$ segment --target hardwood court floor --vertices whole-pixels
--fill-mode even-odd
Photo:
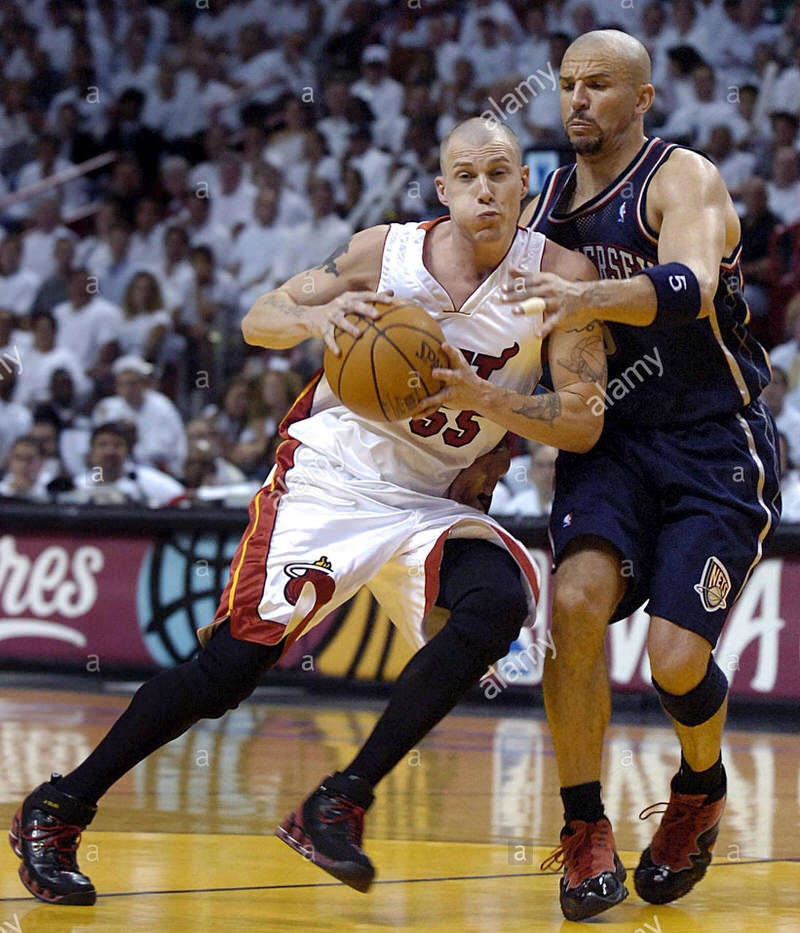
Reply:
[[[354,706],[336,698],[322,704],[286,695],[248,704],[225,719],[201,725],[139,766],[109,792],[82,843],[79,859],[101,893],[95,908],[58,908],[29,898],[16,876],[18,861],[7,847],[0,845],[0,931],[196,933],[203,931],[408,931],[506,933],[593,929],[563,921],[557,902],[557,876],[540,872],[539,863],[556,842],[561,819],[554,762],[544,721],[533,716],[452,715],[384,781],[367,821],[366,848],[379,870],[378,881],[367,896],[353,892],[303,860],[271,835],[276,824],[329,772],[346,764],[375,721],[377,705]],[[791,933],[800,932],[800,734],[728,731],[726,753],[730,798],[713,865],[701,885],[674,906],[657,907],[641,902],[633,891],[627,901],[594,922],[594,929],[618,933]],[[7,824],[24,793],[55,770],[66,771],[86,755],[127,702],[123,696],[6,688],[0,695],[0,818]],[[675,744],[667,728],[617,725],[610,732],[605,769],[605,799],[626,866],[633,867],[655,828],[655,820],[640,823],[636,814],[647,804],[663,799],[676,761]]]

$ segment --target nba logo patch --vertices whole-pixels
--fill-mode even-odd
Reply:
[[[625,218],[627,210],[627,203],[623,202],[619,208],[618,217],[618,223],[620,224],[624,223]]]
[[[569,512],[563,517],[562,522],[562,527],[565,528],[569,527],[572,523],[573,519],[573,513]]]
[[[726,598],[731,588],[730,578],[727,570],[720,560],[713,555],[707,559],[700,582],[694,585],[694,589],[699,595],[704,608],[709,612],[727,608]]]

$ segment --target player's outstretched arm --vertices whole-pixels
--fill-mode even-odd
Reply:
[[[274,290],[257,298],[243,319],[241,325],[243,337],[248,344],[277,349],[292,347],[310,337],[321,337],[334,352],[338,353],[334,337],[335,327],[357,336],[359,331],[344,315],[351,312],[376,318],[377,312],[369,302],[377,300],[391,301],[390,293],[378,294],[375,290],[379,282],[383,247],[389,225],[380,225],[357,233],[317,267],[298,274]]]
[[[606,383],[606,358],[602,327],[596,320],[580,329],[558,330],[549,338],[547,353],[554,391],[528,396],[496,385],[477,376],[457,350],[444,344],[452,368],[433,371],[433,375],[443,380],[447,387],[425,401],[415,416],[426,415],[442,406],[454,409],[472,409],[510,431],[541,443],[576,452],[586,452],[596,443],[602,430],[604,415],[604,391]],[[568,251],[548,241],[549,261],[565,276],[564,281],[596,278],[597,272],[589,260],[581,254]]]
[[[658,250],[659,264],[626,280],[608,279],[591,283],[565,283],[561,277],[548,273],[533,274],[521,272],[505,291],[505,299],[517,313],[526,313],[525,302],[538,297],[544,304],[544,312],[537,331],[544,337],[558,327],[580,327],[598,319],[638,326],[647,326],[654,323],[661,327],[680,326],[709,313],[717,287],[720,262],[724,256],[726,239],[736,238],[736,231],[726,230],[726,225],[738,223],[729,207],[730,198],[716,168],[702,156],[686,150],[676,150],[655,176],[648,193],[648,205],[660,227]]]

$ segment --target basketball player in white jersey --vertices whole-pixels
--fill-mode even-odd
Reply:
[[[511,268],[552,271],[569,280],[597,276],[590,261],[516,225],[528,178],[514,133],[476,118],[458,126],[442,144],[442,173],[436,189],[450,216],[425,224],[384,225],[360,232],[335,256],[257,300],[241,325],[248,343],[280,349],[319,336],[335,351],[337,330],[352,331],[347,312],[375,316],[374,300],[417,300],[439,321],[448,340],[450,368],[439,372],[446,386],[403,422],[377,423],[357,416],[338,402],[321,374],[304,390],[283,422],[276,465],[250,506],[251,521],[240,543],[214,622],[199,633],[203,649],[193,661],[162,673],[141,687],[126,711],[87,760],[67,776],[53,776],[28,796],[13,821],[11,837],[25,887],[41,899],[54,903],[93,904],[95,888],[78,867],[75,854],[80,833],[93,817],[99,797],[137,762],[205,717],[217,718],[240,703],[293,642],[366,584],[418,652],[400,675],[388,707],[353,763],[330,777],[277,830],[284,841],[345,883],[365,892],[375,871],[360,847],[364,811],[373,800],[373,788],[507,651],[523,624],[533,621],[538,590],[535,568],[522,545],[479,509],[448,497],[448,489],[471,501],[498,477],[493,452],[508,431],[572,451],[588,451],[600,434],[603,414],[590,401],[605,378],[605,353],[599,335],[553,333],[545,351],[554,390],[532,395],[542,373],[543,351],[531,318],[513,315],[500,298]],[[435,604],[449,611],[449,619],[436,634],[428,633],[424,619]]]

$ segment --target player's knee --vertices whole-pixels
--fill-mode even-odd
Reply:
[[[665,620],[653,619],[648,636],[648,652],[652,676],[662,689],[671,694],[678,695],[686,694],[700,684],[707,672],[711,647],[705,639],[688,630],[679,627]]]
[[[594,663],[595,656],[602,648],[606,630],[613,608],[604,585],[585,580],[561,579],[556,578],[556,585],[554,593],[552,611],[552,634],[557,654],[564,663]]]
[[[513,578],[503,581],[503,586],[475,585],[459,601],[451,614],[451,624],[463,639],[478,649],[490,659],[487,663],[492,663],[505,655],[510,645],[517,637],[528,616],[528,599],[517,572]]]
[[[682,680],[677,677],[671,681],[661,682],[654,672],[652,680],[664,709],[675,721],[685,726],[694,727],[706,722],[714,716],[722,706],[727,695],[728,687],[727,679],[713,658],[708,656],[704,670],[699,680],[686,690],[682,689],[690,679]]]

